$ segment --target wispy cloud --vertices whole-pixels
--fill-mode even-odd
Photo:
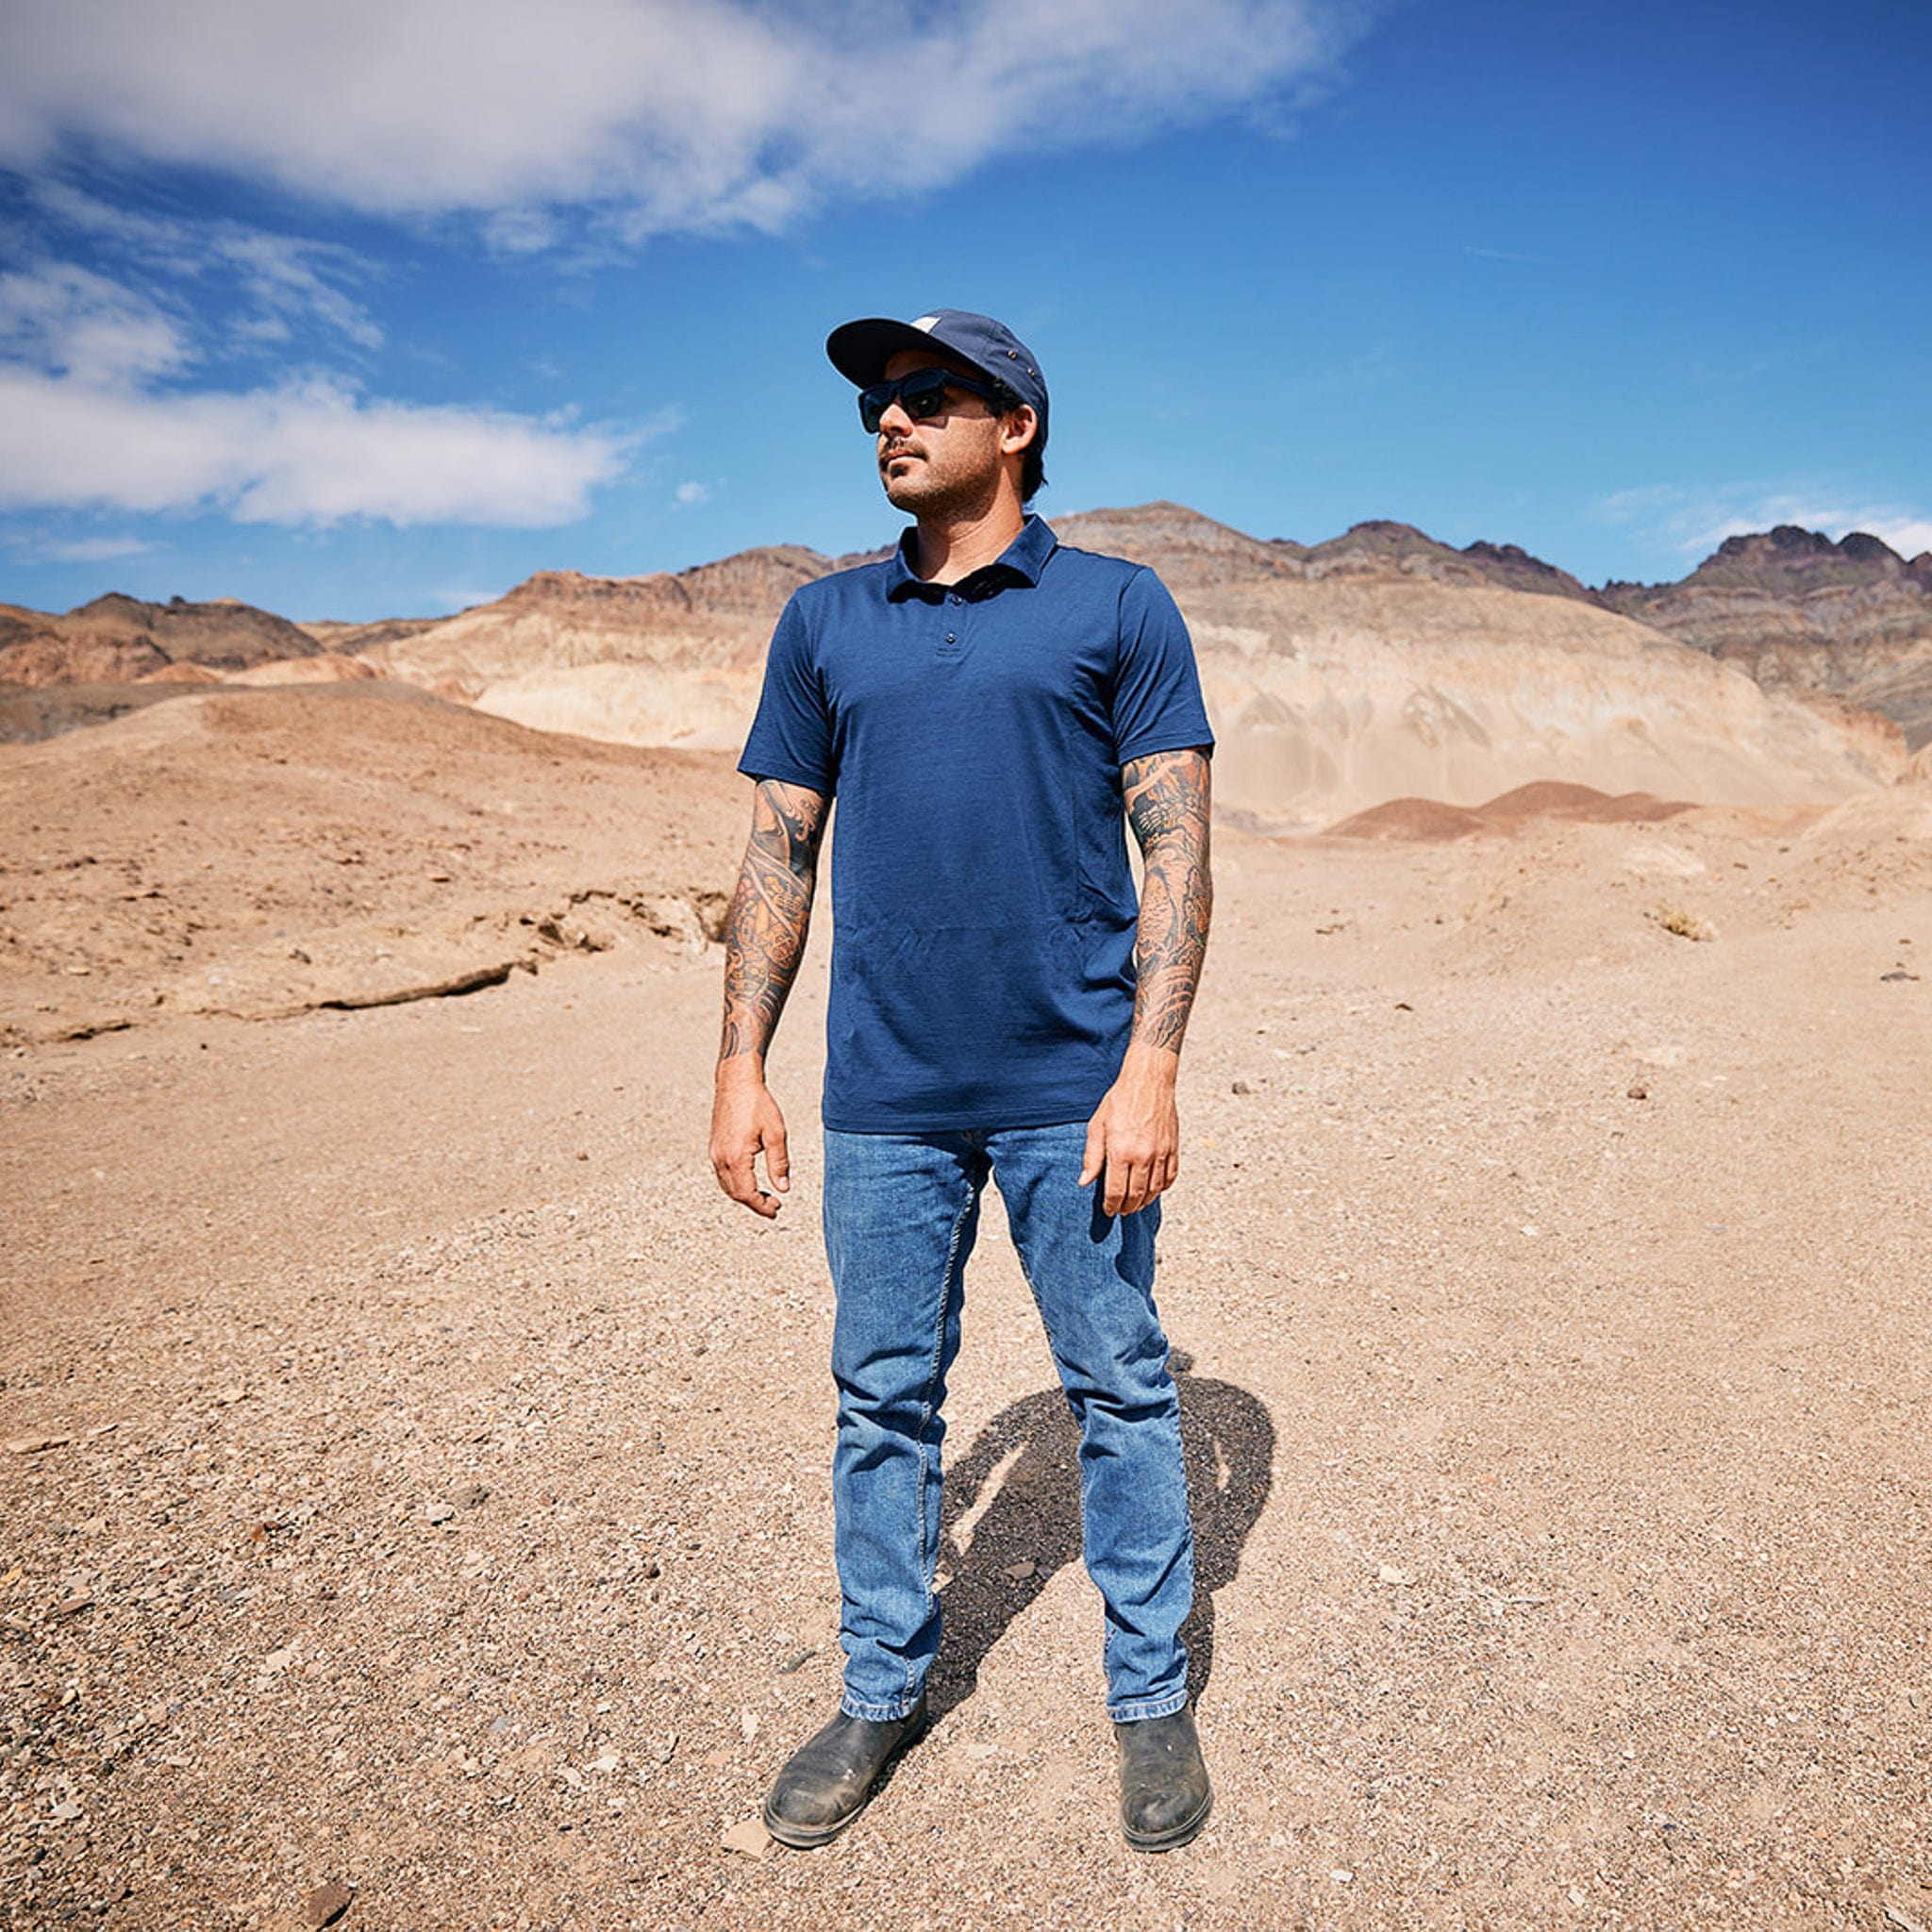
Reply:
[[[1625,491],[1600,501],[1596,511],[1606,521],[1634,528],[1657,545],[1689,557],[1706,557],[1730,535],[1762,531],[1782,524],[1821,531],[1838,540],[1856,530],[1878,537],[1906,559],[1932,549],[1932,515],[1916,508],[1874,499],[1857,492],[1813,487],[1775,490],[1749,485],[1702,491],[1666,483]]]
[[[193,284],[204,306],[216,284],[225,285],[234,309],[231,328],[239,340],[288,341],[299,327],[310,327],[366,351],[381,347],[384,332],[352,290],[377,273],[371,263],[348,248],[253,227],[234,221],[160,217],[116,206],[56,179],[36,183],[31,201],[45,234],[85,243],[125,275],[181,291]]]
[[[75,539],[35,538],[24,535],[12,539],[9,547],[24,560],[30,563],[94,563],[150,554],[163,546],[154,541],[127,535],[105,535]]]
[[[712,494],[711,487],[701,481],[690,480],[678,485],[674,494],[674,503],[679,507],[695,507],[710,502]]]
[[[1554,258],[1541,255],[1466,244],[1463,251],[1466,256],[1482,259],[1542,267],[1554,266]]]
[[[369,518],[402,526],[439,523],[537,526],[569,523],[587,513],[591,490],[620,475],[641,436],[479,408],[433,407],[362,397],[335,379],[321,377],[243,391],[166,392],[126,382],[98,382],[23,365],[0,366],[0,415],[8,425],[0,443],[0,509],[106,508],[137,514],[220,508],[240,522],[314,525]]]
[[[1376,12],[1374,0],[335,0],[325,9],[241,0],[16,0],[0,12],[0,164],[35,172],[74,152],[241,173],[318,200],[386,214],[473,214],[496,248],[526,252],[551,244],[558,210],[590,210],[621,238],[741,225],[771,231],[830,196],[914,192],[953,180],[998,154],[1096,141],[1116,142],[1236,110],[1264,114],[1321,92]]]

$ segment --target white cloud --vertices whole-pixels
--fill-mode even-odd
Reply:
[[[1792,525],[1840,540],[1855,530],[1876,536],[1907,560],[1932,548],[1932,516],[1913,508],[1873,501],[1849,492],[1818,489],[1770,491],[1749,485],[1701,492],[1673,485],[1654,485],[1621,492],[1599,503],[1598,512],[1609,522],[1635,526],[1660,545],[1698,559],[1712,553],[1728,536],[1765,531],[1778,525]]]
[[[712,492],[710,487],[701,481],[690,480],[679,484],[675,492],[675,503],[681,507],[693,507],[705,504],[711,500]]]
[[[62,374],[87,383],[120,382],[175,373],[193,359],[184,330],[156,302],[93,272],[74,265],[49,262],[0,275],[0,357],[25,362],[44,372]]]
[[[246,391],[159,392],[17,366],[0,366],[0,508],[104,508],[140,514],[221,508],[239,521],[297,525],[372,518],[403,526],[435,522],[534,526],[566,524],[587,513],[591,490],[619,475],[640,437],[497,411],[364,399],[338,382],[323,378]]]
[[[37,183],[32,196],[37,211],[51,225],[67,230],[149,276],[176,287],[222,275],[234,285],[246,308],[230,331],[238,341],[286,341],[296,323],[310,322],[365,350],[382,346],[383,333],[366,308],[341,285],[366,279],[375,270],[352,250],[258,229],[232,221],[163,218],[116,207],[59,181]]]
[[[103,536],[68,540],[17,538],[11,546],[30,563],[93,563],[149,554],[162,546],[134,536]]]
[[[590,207],[625,237],[742,225],[771,230],[830,194],[911,192],[954,179],[998,153],[1091,141],[1118,142],[1238,109],[1270,110],[1317,90],[1372,19],[1375,0],[15,0],[0,11],[0,164],[36,171],[71,147],[240,174],[315,198],[385,214],[474,213],[502,249],[541,248],[554,234],[545,210]]]

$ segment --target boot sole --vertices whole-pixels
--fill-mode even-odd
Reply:
[[[1124,1836],[1130,1848],[1142,1853],[1158,1854],[1180,1848],[1192,1840],[1204,1827],[1212,1811],[1213,1798],[1211,1789],[1199,1811],[1187,1821],[1163,1832],[1149,1834],[1136,1832],[1123,1824]]]
[[[854,1808],[842,1818],[827,1826],[808,1827],[795,1825],[774,1816],[768,1804],[762,1813],[761,1823],[768,1836],[789,1848],[806,1850],[818,1848],[831,1841],[856,1821],[883,1787],[901,1755],[924,1736],[931,1722],[927,1714],[897,1742],[881,1761],[879,1769]]]

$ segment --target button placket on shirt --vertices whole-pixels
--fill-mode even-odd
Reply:
[[[965,601],[958,592],[947,592],[938,609],[945,628],[941,632],[937,651],[938,657],[944,660],[955,660],[964,656],[965,647],[964,618]]]

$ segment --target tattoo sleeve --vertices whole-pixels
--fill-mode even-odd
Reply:
[[[726,923],[724,1000],[720,1062],[743,1055],[765,1055],[804,953],[815,887],[818,855],[827,809],[826,797],[808,789],[765,778],[757,783],[752,828]]]
[[[1191,749],[1157,754],[1128,762],[1123,769],[1124,804],[1145,863],[1136,944],[1137,991],[1131,1040],[1179,1053],[1205,957],[1212,908],[1210,857],[1210,767],[1205,752]]]

